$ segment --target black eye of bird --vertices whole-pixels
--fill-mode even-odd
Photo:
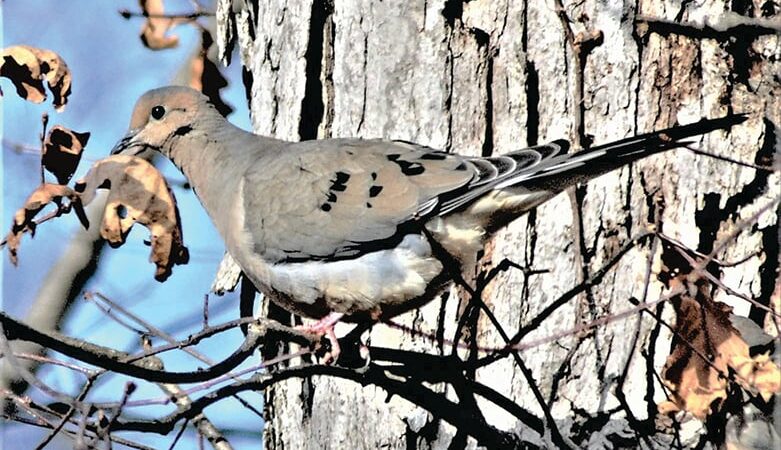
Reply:
[[[159,120],[165,115],[165,108],[162,106],[158,105],[158,106],[153,107],[151,111],[151,115],[154,119]]]

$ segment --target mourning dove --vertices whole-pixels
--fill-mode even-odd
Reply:
[[[332,326],[342,318],[386,318],[430,301],[464,267],[474,263],[477,252],[492,233],[573,184],[587,180],[647,156],[687,144],[683,139],[719,129],[726,129],[746,119],[742,116],[729,116],[624,139],[568,155],[569,142],[561,140],[492,157],[466,157],[408,142],[374,139],[334,139],[291,142],[257,135],[238,129],[221,116],[205,95],[186,87],[166,87],[147,92],[137,101],[127,134],[112,152],[137,153],[151,148],[165,155],[184,173],[239,266],[259,290],[286,309],[319,321],[307,329],[328,335],[338,352]]]

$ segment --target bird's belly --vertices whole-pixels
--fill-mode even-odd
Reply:
[[[339,312],[348,315],[378,314],[385,310],[398,310],[408,303],[413,303],[425,296],[431,296],[432,284],[442,285],[442,263],[432,255],[432,249],[424,236],[410,233],[394,248],[371,252],[356,258],[331,261],[316,261],[270,264],[267,286],[260,287],[271,298],[285,308],[306,316],[318,318],[330,312]]]

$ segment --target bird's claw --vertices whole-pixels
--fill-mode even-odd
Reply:
[[[334,330],[335,325],[344,314],[339,313],[332,313],[312,324],[296,326],[297,330],[326,337],[330,345],[330,350],[325,353],[323,357],[323,363],[329,365],[334,363],[338,360],[341,350],[339,343]]]
[[[334,364],[338,359],[341,353],[341,349],[338,340],[334,331],[333,327],[326,331],[325,336],[328,341],[330,345],[330,351],[327,351],[323,357],[323,363],[327,365]]]

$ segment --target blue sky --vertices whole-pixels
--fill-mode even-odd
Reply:
[[[177,49],[154,52],[144,48],[138,37],[142,19],[125,20],[116,12],[121,9],[138,10],[138,0],[27,0],[1,2],[3,47],[21,44],[50,49],[60,54],[66,61],[73,75],[73,93],[64,112],[56,113],[50,103],[33,104],[19,98],[8,81],[1,78],[3,130],[3,234],[12,215],[38,183],[38,158],[35,154],[13,152],[6,144],[21,144],[37,147],[41,113],[48,111],[51,126],[57,124],[79,131],[90,131],[92,135],[75,179],[83,175],[93,161],[106,156],[114,144],[125,132],[135,100],[148,89],[170,84],[198,44],[198,33],[191,27],[180,27],[175,30],[182,40]],[[137,225],[122,248],[104,250],[97,272],[86,289],[100,291],[157,326],[179,337],[184,337],[200,328],[203,295],[207,293],[223,251],[223,244],[192,192],[175,187],[183,224],[184,238],[192,256],[189,265],[175,267],[172,276],[164,284],[153,281],[154,266],[148,262],[149,249],[141,242],[149,236],[145,229]],[[39,226],[35,239],[25,238],[21,246],[19,267],[13,267],[3,253],[3,310],[22,319],[52,265],[58,262],[66,245],[79,225],[73,217],[65,217]],[[138,349],[138,338],[107,318],[93,305],[80,299],[70,312],[64,327],[66,334],[123,350]],[[263,421],[244,410],[232,399],[209,408],[206,413],[220,426],[240,432],[229,441],[237,448],[257,448]],[[236,110],[228,119],[246,130],[250,125],[237,57],[227,71],[230,85],[223,96]],[[4,441],[26,448],[36,445],[42,434],[33,428],[4,424]],[[238,332],[207,342],[198,348],[216,360],[225,356],[238,346],[242,336]],[[237,296],[211,298],[212,324],[238,317]],[[54,387],[74,394],[78,391],[80,377],[61,370],[45,370],[39,375]],[[96,401],[116,401],[121,394],[122,378],[114,382],[102,383],[89,399]],[[192,358],[172,354],[164,359],[168,370],[191,370],[197,366]],[[160,167],[174,186],[180,186],[184,177],[166,161]],[[137,399],[161,396],[161,391],[155,385],[143,385],[132,397]],[[187,0],[166,0],[167,12],[190,11],[191,3]],[[136,437],[149,445],[167,448],[172,438]],[[171,411],[170,407],[132,411],[137,415],[152,416]],[[196,445],[190,433],[176,448],[191,448]],[[261,403],[259,394],[244,395],[259,407]],[[70,442],[62,440],[49,448],[70,448]]]

